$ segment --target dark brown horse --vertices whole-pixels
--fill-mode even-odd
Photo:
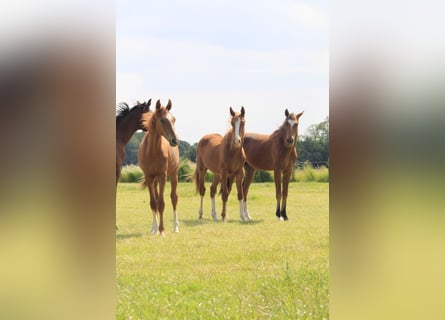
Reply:
[[[142,124],[142,115],[150,110],[151,99],[147,102],[140,103],[139,100],[134,107],[130,109],[126,103],[122,103],[118,105],[118,112],[116,116],[116,187],[119,180],[121,172],[122,166],[126,156],[125,149],[126,144],[128,143],[135,131],[140,129],[145,130]]]
[[[278,130],[269,135],[246,133],[245,137],[244,146],[246,157],[245,175],[243,183],[244,203],[243,201],[245,215],[249,215],[247,208],[247,197],[248,191],[256,170],[274,170],[274,176],[277,206],[276,204],[276,216],[281,220],[288,220],[286,209],[286,204],[288,193],[288,187],[293,168],[297,159],[297,154],[296,145],[298,134],[298,129],[299,119],[304,112],[297,114],[291,113],[286,109],[285,112],[285,120]]]
[[[146,113],[143,117],[143,125],[148,132],[144,137],[140,144],[138,157],[140,166],[144,173],[144,180],[143,184],[148,187],[150,198],[150,205],[153,215],[151,233],[155,234],[159,231],[160,235],[165,235],[164,221],[163,216],[165,206],[164,199],[164,191],[167,175],[170,177],[171,187],[171,193],[170,195],[173,208],[174,218],[174,232],[179,232],[179,224],[176,209],[178,198],[177,191],[179,159],[178,139],[174,127],[175,119],[170,112],[172,105],[170,99],[166,107],[161,106],[159,99],[156,104],[156,110],[152,113]],[[157,219],[158,213],[160,219],[158,227]]]
[[[244,216],[243,203],[242,204],[243,196],[242,181],[244,173],[243,167],[245,160],[245,155],[242,147],[244,140],[245,111],[243,106],[240,113],[236,112],[230,107],[231,120],[230,118],[231,128],[224,137],[219,134],[211,134],[203,136],[197,145],[196,160],[196,167],[194,175],[197,190],[200,194],[201,198],[199,213],[199,218],[202,219],[203,211],[203,199],[205,192],[205,187],[204,183],[206,171],[209,170],[213,172],[213,182],[211,186],[212,214],[213,219],[217,220],[215,205],[215,196],[218,183],[221,182],[222,196],[223,205],[222,212],[222,220],[225,221],[226,217],[226,205],[231,186],[231,182],[236,179],[238,195],[238,199],[240,203],[240,216],[243,221],[249,219]]]

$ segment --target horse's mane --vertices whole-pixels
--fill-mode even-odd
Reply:
[[[271,139],[272,138],[278,136],[279,138],[282,134],[286,123],[285,124],[286,119],[275,131],[270,134]]]
[[[227,121],[228,128],[224,135],[223,136],[223,140],[226,144],[227,142],[231,136],[232,135],[233,127],[231,125],[231,117],[229,117]]]
[[[153,121],[152,121],[154,113],[150,112],[147,112],[143,114],[142,117],[141,122],[142,120],[142,125],[148,132],[152,131],[151,129]]]
[[[123,102],[117,105],[116,123],[116,127],[122,119],[127,115],[130,113],[130,108],[127,103]]]

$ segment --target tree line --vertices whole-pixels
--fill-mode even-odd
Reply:
[[[304,163],[310,163],[314,168],[323,167],[321,166],[329,167],[329,116],[324,121],[310,126],[305,134],[299,135],[297,143],[298,159],[296,166],[301,168]],[[144,132],[140,131],[133,135],[126,147],[126,159],[123,165],[138,164],[138,151],[139,145],[144,135]],[[182,160],[188,159],[192,162],[196,163],[196,153],[197,143],[191,144],[185,141],[180,141],[179,146],[179,152]]]

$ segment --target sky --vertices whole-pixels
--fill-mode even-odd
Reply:
[[[289,1],[285,0],[267,1],[225,1],[178,0],[154,1],[118,0],[116,4],[116,102],[126,102],[132,105],[138,101],[152,99],[152,107],[159,98],[164,106],[172,99],[172,113],[176,118],[176,130],[180,139],[193,144],[206,134],[213,133],[223,134],[228,130],[229,106],[238,112],[243,105],[246,111],[246,132],[270,133],[277,129],[285,119],[284,109],[297,113],[304,110],[304,115],[300,118],[299,135],[304,134],[309,126],[325,120],[329,113],[329,21],[327,1]]]

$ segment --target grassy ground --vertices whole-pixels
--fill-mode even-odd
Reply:
[[[329,297],[328,286],[329,279],[328,268],[329,245],[328,240],[328,183],[290,183],[287,213],[290,220],[286,222],[278,221],[275,216],[274,183],[252,184],[249,196],[249,210],[254,220],[246,223],[240,221],[235,186],[228,203],[228,223],[214,222],[210,215],[210,200],[207,192],[204,204],[204,221],[198,222],[199,195],[195,195],[194,184],[180,182],[178,211],[180,222],[180,233],[173,233],[172,211],[169,196],[169,184],[166,190],[166,237],[154,236],[149,233],[152,218],[149,208],[148,191],[140,189],[138,184],[122,184],[118,185],[116,222],[119,228],[116,232],[117,272],[117,319],[327,319],[329,315],[328,306]],[[221,201],[218,197],[217,210],[220,215]]]

